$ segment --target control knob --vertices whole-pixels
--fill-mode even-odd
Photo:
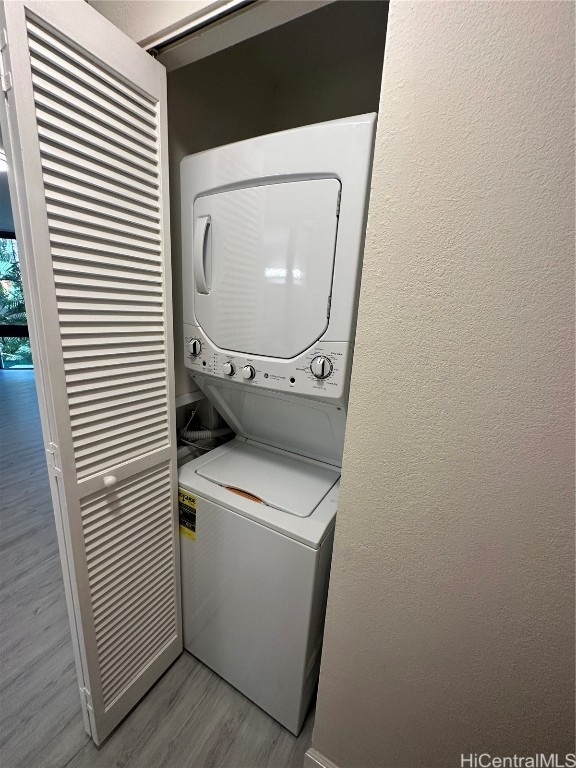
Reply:
[[[228,376],[233,376],[235,372],[235,367],[233,363],[229,361],[223,364],[222,369],[224,374]]]
[[[242,368],[242,375],[245,380],[250,380],[254,378],[256,372],[252,365],[247,365]]]
[[[192,338],[189,343],[189,348],[190,352],[194,357],[198,357],[201,353],[202,349],[202,345],[200,339]]]
[[[331,361],[328,357],[322,356],[317,356],[311,361],[310,370],[314,376],[319,379],[325,379],[329,377],[333,370],[333,366]]]

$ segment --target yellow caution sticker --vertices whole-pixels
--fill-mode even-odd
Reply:
[[[195,541],[196,539],[196,516],[197,500],[195,496],[179,486],[178,491],[179,515],[179,524],[180,534]]]

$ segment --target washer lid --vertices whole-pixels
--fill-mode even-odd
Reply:
[[[340,478],[339,473],[308,462],[254,446],[247,443],[238,442],[232,449],[204,464],[196,470],[197,474],[221,486],[229,489],[279,510],[300,517],[308,517]]]
[[[340,182],[332,177],[261,185],[198,196],[193,205],[194,309],[197,323],[212,342],[221,349],[247,354],[290,359],[305,351],[323,335],[328,324],[337,232]]]

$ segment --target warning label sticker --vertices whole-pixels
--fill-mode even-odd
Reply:
[[[179,512],[179,524],[180,534],[195,541],[196,538],[196,512],[197,502],[196,497],[179,486],[178,492]]]

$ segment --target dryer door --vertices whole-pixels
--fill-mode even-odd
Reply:
[[[201,196],[194,201],[193,224],[194,302],[196,321],[215,345],[225,350],[278,358],[291,358],[301,353],[317,341],[327,329],[337,230],[340,181],[329,178],[262,185]]]

